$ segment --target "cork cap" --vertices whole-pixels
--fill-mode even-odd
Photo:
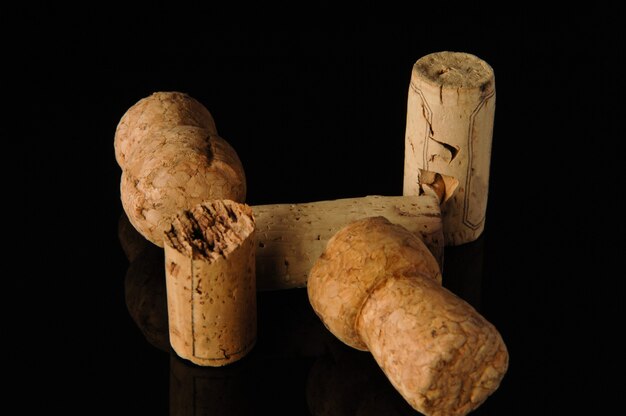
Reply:
[[[486,62],[474,55],[461,52],[456,52],[444,51],[429,54],[419,59],[414,65],[414,72],[418,73],[422,79],[435,86],[442,88],[465,88],[469,89],[474,88],[486,89],[493,83],[494,77],[494,72],[491,66]]]
[[[374,288],[385,281],[389,275],[408,273],[421,273],[426,277],[441,281],[441,273],[437,262],[423,242],[413,234],[401,226],[392,224],[385,217],[371,217],[352,222],[344,227],[331,238],[324,252],[312,268],[308,282],[308,293],[311,304],[324,323],[340,340],[356,349],[368,350],[356,331],[356,321],[363,305]]]

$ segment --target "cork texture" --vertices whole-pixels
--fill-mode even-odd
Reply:
[[[218,136],[210,113],[197,101],[183,94],[173,93],[156,93],[144,99],[129,109],[120,122],[115,137],[116,158],[123,169],[120,187],[122,204],[130,222],[143,236],[158,246],[163,246],[163,234],[179,211],[188,209],[203,201],[217,199],[228,199],[241,202],[245,200],[246,190],[245,173],[235,150],[223,139]]]
[[[486,62],[471,54],[456,52],[437,52],[421,58],[414,64],[408,95],[406,133],[405,140],[404,195],[420,195],[423,191],[423,186],[436,174],[440,174],[446,187],[442,213],[446,245],[458,245],[473,241],[480,236],[484,229],[488,195],[489,175],[495,106],[495,79],[493,70]]]
[[[234,362],[246,355],[252,348],[256,340],[257,319],[256,313],[255,242],[255,224],[252,212],[249,206],[226,200],[206,202],[178,215],[166,233],[165,244],[165,260],[170,342],[177,355],[202,366],[221,366]]]
[[[402,197],[372,196],[297,204],[280,204],[252,206],[257,224],[257,288],[261,290],[285,289],[306,286],[309,273],[315,262],[323,252],[330,238],[344,226],[354,220],[374,216],[383,216],[391,221],[404,227],[424,242],[441,265],[443,261],[443,231],[440,212],[439,201],[434,193],[428,193],[420,196]]]
[[[489,84],[493,82],[493,70],[486,62],[475,56],[468,53],[444,51],[427,55],[419,59],[414,65],[414,71],[425,81],[429,82],[433,85],[445,88],[462,88],[466,89],[481,88],[485,89],[489,88]]]
[[[162,130],[175,126],[189,126],[198,127],[208,131],[212,135],[218,135],[214,120],[208,110],[199,102],[186,94],[178,92],[157,92],[147,97],[142,99],[132,106],[122,117],[116,129],[114,142],[116,159],[121,168],[125,168],[127,158],[134,150],[144,147],[151,139],[151,132]]]
[[[387,278],[384,283],[372,291],[360,314],[357,324],[360,335],[393,385],[414,408],[427,415],[446,416],[465,415],[483,403],[491,393],[497,389],[507,369],[508,355],[504,342],[496,329],[467,303],[450,292],[431,279],[412,274],[404,275],[400,274]]]
[[[369,350],[356,330],[356,319],[372,288],[379,284],[391,273],[396,270],[418,270],[428,277],[441,283],[441,274],[437,262],[421,240],[401,226],[392,224],[384,217],[372,217],[353,222],[343,228],[331,238],[324,252],[311,270],[308,287],[309,298],[314,309],[331,332],[345,343],[357,349]]]
[[[476,408],[497,389],[507,369],[508,355],[504,342],[496,329],[470,305],[441,286],[441,275],[435,260],[420,240],[403,228],[380,217],[374,217],[352,222],[331,238],[325,251],[315,264],[309,277],[308,291],[311,304],[329,330],[343,342],[355,348],[370,351],[393,385],[412,407],[426,415],[464,415]]]

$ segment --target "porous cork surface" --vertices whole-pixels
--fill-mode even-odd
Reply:
[[[178,92],[156,92],[151,95],[142,99],[135,104],[124,114],[119,123],[116,130],[114,142],[116,158],[120,167],[124,169],[128,156],[135,150],[142,147],[145,141],[150,140],[150,132],[165,129],[169,127],[183,125],[198,127],[208,131],[212,135],[218,135],[214,120],[208,110],[199,102],[186,94]]]
[[[255,222],[251,208],[244,204],[240,204],[227,200],[218,200],[200,204],[191,209],[180,214],[176,217],[166,234],[168,246],[187,257],[198,259],[204,259],[211,263],[221,257],[226,259],[234,251],[254,232]]]
[[[423,242],[413,234],[400,226],[392,224],[384,217],[372,217],[352,222],[343,228],[330,239],[324,252],[312,268],[308,282],[308,294],[313,308],[331,332],[346,344],[361,350],[368,349],[356,330],[356,320],[362,306],[372,290],[390,274],[398,270],[415,270],[436,281],[441,283],[441,273],[437,262]]]
[[[313,268],[309,277],[309,298],[314,309],[331,332],[344,342],[356,348],[370,351],[391,382],[412,407],[428,416],[441,415],[464,415],[476,408],[497,389],[508,367],[508,354],[504,343],[496,328],[467,303],[441,286],[441,277],[437,264],[421,242],[406,230],[379,216],[353,222],[340,231],[330,240],[326,249]]]
[[[165,240],[165,263],[170,341],[173,348],[179,356],[201,366],[222,366],[238,360],[247,354],[255,345],[257,328],[256,305],[255,249],[255,225],[251,207],[228,200],[217,200],[206,202],[178,215],[167,232]]]
[[[414,408],[428,416],[448,416],[465,415],[479,406],[497,389],[508,367],[508,351],[497,329],[467,303],[431,279],[418,275],[392,275],[373,291],[364,305],[357,323],[359,332],[375,358],[393,385]]]
[[[323,253],[330,238],[351,221],[372,216],[383,216],[391,221],[404,227],[424,242],[439,264],[443,264],[443,249],[444,243],[439,201],[433,191],[420,196],[404,197],[372,196],[295,204],[280,204],[253,206],[257,227],[257,289],[262,290],[286,289],[306,286],[309,273],[319,256]]]
[[[145,98],[129,109],[120,122],[115,137],[116,156],[123,171],[120,186],[122,204],[130,222],[143,236],[158,246],[163,246],[163,234],[179,211],[188,209],[203,201],[217,199],[228,199],[241,202],[245,200],[246,190],[245,173],[235,150],[223,139],[218,136],[211,115],[200,103],[184,94],[173,92],[161,92]]]
[[[443,88],[472,88],[483,87],[492,82],[494,75],[492,67],[481,59],[471,54],[460,52],[441,51],[441,52],[432,53],[421,58],[414,64],[414,72],[420,74],[423,79],[436,86],[443,86]]]

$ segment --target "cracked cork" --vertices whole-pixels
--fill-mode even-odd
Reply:
[[[245,200],[246,184],[243,167],[234,149],[218,135],[212,116],[202,104],[185,94],[177,92],[157,92],[133,105],[124,115],[117,126],[114,143],[116,159],[123,170],[120,187],[122,204],[130,222],[144,237],[159,246],[163,246],[163,234],[177,213],[204,201],[215,199],[229,199],[241,202]]]
[[[200,204],[176,216],[165,234],[165,261],[170,341],[173,348],[179,356],[201,366],[222,366],[238,360],[247,354],[255,344],[257,328],[255,258],[255,222],[251,207],[229,200],[216,200]]]
[[[446,185],[445,202],[442,206],[442,215],[446,245],[458,245],[473,241],[480,236],[484,228],[487,203],[492,139],[495,105],[495,78],[493,69],[486,62],[471,54],[447,51],[430,54],[419,59],[414,65],[408,94],[403,195],[419,195],[425,184],[421,178],[432,177],[424,172],[441,175]]]
[[[464,415],[475,409],[497,389],[508,367],[508,351],[497,329],[467,303],[441,286],[441,276],[437,263],[421,241],[402,227],[392,224],[382,216],[352,222],[331,238],[325,251],[315,264],[309,277],[308,291],[311,304],[329,330],[345,343],[355,348],[370,351],[393,385],[413,408],[428,416],[449,416]]]

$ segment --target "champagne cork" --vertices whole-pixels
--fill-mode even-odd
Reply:
[[[314,265],[308,280],[308,292],[311,305],[328,329],[343,342],[357,349],[370,351],[391,383],[412,407],[427,416],[463,416],[478,407],[497,389],[508,368],[508,351],[497,329],[471,306],[441,285],[441,275],[436,261],[420,239],[401,226],[392,224],[383,217],[372,217],[350,223],[331,238],[325,251]]]
[[[444,202],[442,206],[442,218],[446,245],[459,245],[473,241],[479,237],[484,229],[488,195],[489,173],[495,104],[495,81],[493,69],[484,61],[471,54],[456,52],[438,52],[420,58],[413,67],[408,97],[406,134],[405,141],[404,195],[420,195],[423,191],[423,186],[429,184],[440,175],[445,185]]]
[[[222,366],[238,360],[247,354],[255,344],[257,326],[255,260],[255,224],[251,207],[228,200],[218,200],[203,203],[176,216],[164,239],[167,295],[170,341],[175,352],[181,357],[203,366]]]

